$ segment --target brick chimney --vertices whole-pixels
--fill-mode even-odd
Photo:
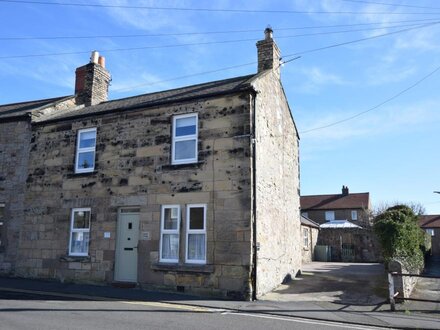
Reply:
[[[273,70],[276,74],[279,79],[280,75],[280,59],[281,53],[273,38],[273,31],[271,27],[267,27],[264,32],[266,38],[257,42],[258,58],[258,73],[267,70]]]
[[[348,186],[343,185],[342,188],[342,195],[345,196],[349,195],[349,190]]]
[[[76,103],[79,104],[83,104],[86,106],[94,105],[108,100],[108,90],[111,79],[110,73],[105,68],[105,58],[99,55],[98,51],[93,51],[89,63],[83,66],[77,68],[75,73],[76,75],[75,87]]]

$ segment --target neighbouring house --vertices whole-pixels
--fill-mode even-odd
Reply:
[[[308,263],[314,260],[314,256],[315,246],[316,246],[320,227],[319,224],[306,217],[301,214],[301,222],[302,244],[302,263]]]
[[[329,257],[324,260],[332,261],[345,261],[368,262],[377,261],[380,257],[379,246],[371,226],[371,206],[369,193],[350,193],[348,187],[343,186],[341,194],[301,196],[301,214],[318,223],[320,227],[317,244],[317,250],[321,251],[324,247]]]
[[[419,226],[428,233],[431,237],[431,255],[433,256],[440,257],[440,215],[420,215],[419,218]]]
[[[76,69],[75,95],[0,106],[0,223],[1,232],[0,271],[13,276],[57,279],[62,281],[108,283],[120,282],[136,284],[144,288],[158,288],[243,299],[255,298],[269,291],[301,270],[301,243],[299,189],[299,136],[280,79],[280,52],[268,27],[264,40],[258,41],[258,70],[256,74],[115,100],[106,100],[111,75],[105,67],[105,60],[94,51],[90,63]]]

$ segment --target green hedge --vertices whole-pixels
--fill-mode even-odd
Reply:
[[[411,208],[405,205],[397,205],[389,208],[375,218],[374,225],[374,230],[378,237],[381,244],[383,257],[387,264],[393,258],[398,259],[403,262],[408,269],[415,270],[419,270],[423,269],[424,263],[424,253],[427,249],[425,232],[418,227],[418,216],[413,212]]]

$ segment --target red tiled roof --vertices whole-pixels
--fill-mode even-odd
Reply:
[[[302,211],[313,210],[345,209],[368,208],[369,206],[369,193],[350,193],[347,195],[338,194],[326,195],[319,195],[301,196],[300,201]]]
[[[419,223],[420,227],[425,228],[440,228],[440,215],[422,215],[420,216],[419,217]]]

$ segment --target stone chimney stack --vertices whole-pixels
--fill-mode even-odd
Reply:
[[[108,100],[108,90],[111,79],[110,73],[105,68],[105,58],[99,55],[98,51],[93,51],[89,63],[83,66],[77,68],[75,73],[76,75],[75,87],[76,103],[79,104],[83,104],[86,106],[94,105]]]
[[[342,189],[342,195],[345,196],[349,195],[349,190],[348,186],[344,186],[343,184]]]
[[[279,79],[280,75],[280,59],[281,55],[280,51],[278,47],[273,39],[273,31],[271,27],[267,27],[264,32],[266,38],[257,42],[258,58],[258,73],[267,70],[273,70],[276,74]]]

